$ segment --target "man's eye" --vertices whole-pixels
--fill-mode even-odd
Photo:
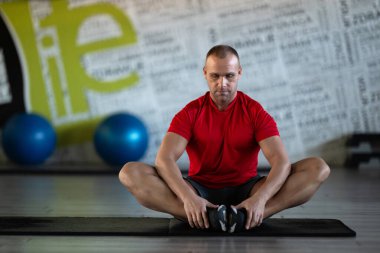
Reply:
[[[228,79],[232,79],[236,76],[233,74],[227,74],[226,78]]]
[[[218,79],[219,77],[219,75],[215,74],[211,74],[211,78],[214,79]]]

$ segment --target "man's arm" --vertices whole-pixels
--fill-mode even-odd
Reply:
[[[291,167],[285,148],[279,136],[275,136],[263,140],[259,142],[259,144],[264,155],[268,161],[271,167],[270,171],[264,184],[260,188],[256,193],[266,202],[276,194],[282,186],[290,173]]]
[[[184,204],[184,207],[190,226],[200,228],[208,228],[209,225],[206,213],[206,206],[216,207],[206,200],[198,196],[183,179],[179,168],[176,162],[184,152],[188,142],[185,138],[177,134],[170,132],[166,134],[160,147],[156,159],[156,168],[158,173],[163,179],[169,187]]]
[[[259,144],[263,152],[271,167],[271,169],[265,181],[257,191],[248,199],[237,206],[239,208],[244,207],[247,211],[247,217],[246,228],[248,229],[255,226],[260,225],[263,219],[265,206],[268,200],[272,198],[280,189],[286,180],[290,173],[291,167],[285,148],[279,136],[273,136],[260,141]]]

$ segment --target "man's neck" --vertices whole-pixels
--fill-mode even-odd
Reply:
[[[215,98],[215,101],[213,97],[211,97],[212,101],[219,111],[225,111],[232,102],[233,102],[237,95],[237,92],[234,97],[229,101],[223,101],[217,102]]]

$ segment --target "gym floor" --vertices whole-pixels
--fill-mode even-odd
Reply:
[[[211,237],[126,237],[64,236],[0,236],[0,252],[143,252],[293,252],[332,252],[336,253],[363,252],[379,252],[380,248],[379,238],[380,234],[380,168],[372,168],[349,169],[345,168],[333,168],[330,177],[313,198],[307,204],[281,212],[274,217],[297,218],[328,218],[339,219],[351,228],[357,232],[357,236],[344,238],[322,237]],[[36,174],[0,173],[0,216],[75,216],[144,217],[148,216],[161,217],[170,217],[141,207],[135,200],[120,184],[116,174],[88,175]]]

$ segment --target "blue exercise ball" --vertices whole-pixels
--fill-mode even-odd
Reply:
[[[12,161],[19,164],[30,165],[35,165],[43,163],[53,152],[55,150],[56,142],[56,134],[50,123],[43,117],[37,114],[31,113],[14,114],[6,123],[2,131],[2,146],[7,157]]]
[[[107,117],[99,124],[95,131],[94,138],[94,142],[95,148],[100,157],[107,163],[111,165],[122,165],[127,162],[139,160],[146,152],[148,145],[148,132],[143,122],[135,116],[127,113],[118,113]]]

